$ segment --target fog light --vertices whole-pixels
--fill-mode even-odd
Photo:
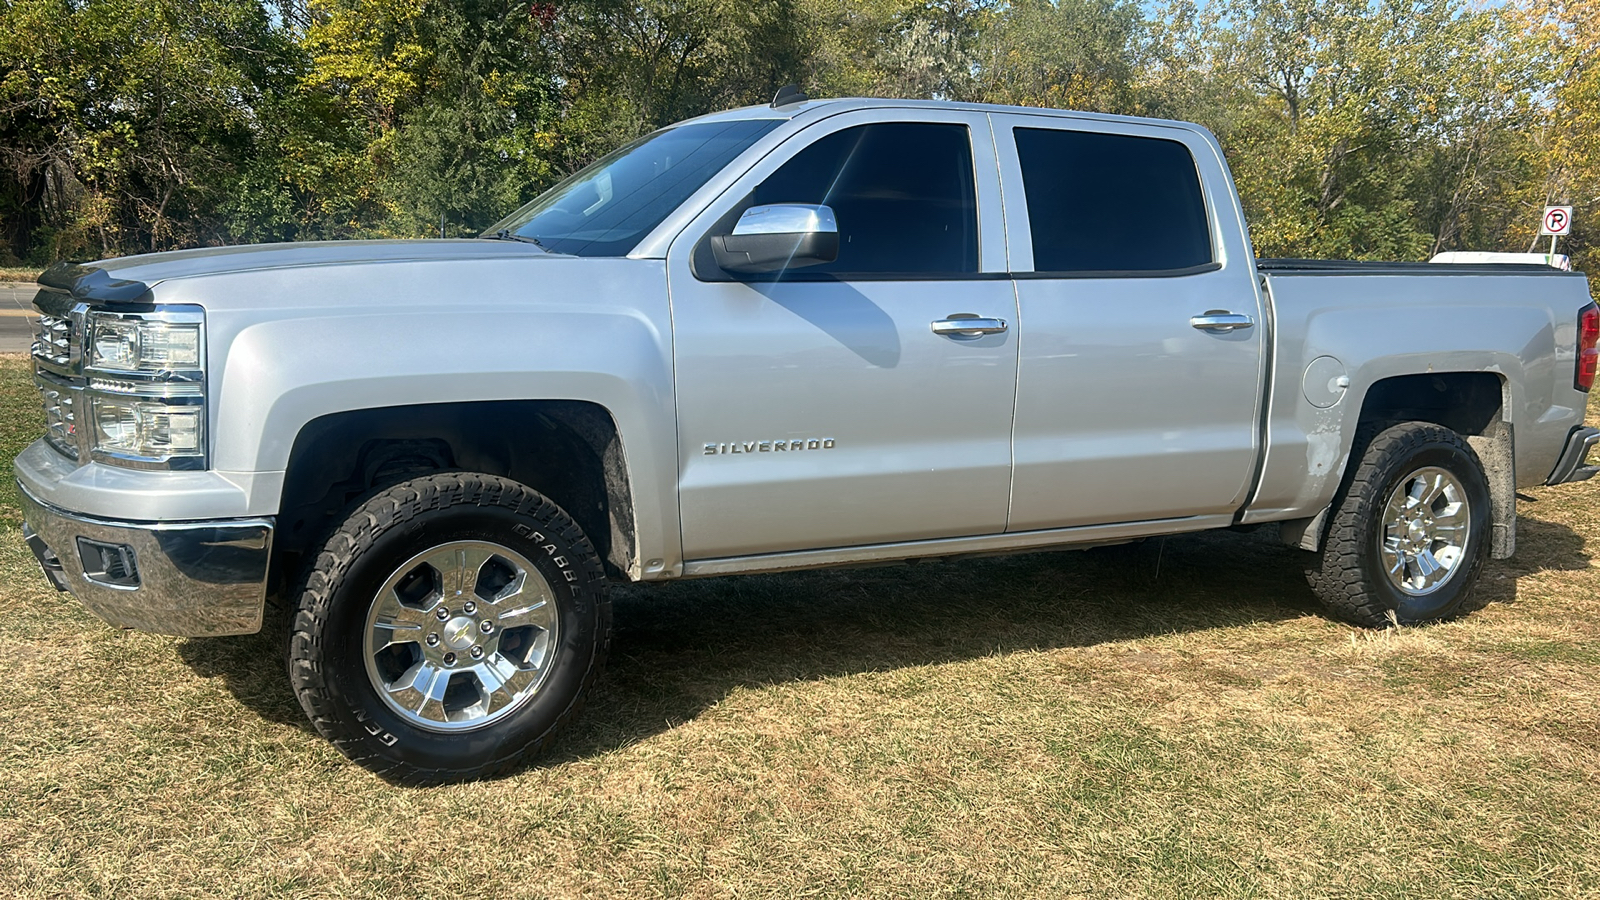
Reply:
[[[134,551],[127,545],[106,543],[78,536],[77,544],[85,576],[90,581],[109,586],[123,588],[138,588],[140,583]]]

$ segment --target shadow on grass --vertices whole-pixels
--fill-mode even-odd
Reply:
[[[614,590],[615,630],[610,664],[578,722],[538,763],[548,765],[588,757],[647,738],[696,716],[738,688],[966,660],[1010,652],[1078,647],[1161,635],[1267,623],[1312,615],[1321,610],[1301,574],[1308,555],[1279,544],[1275,527],[1249,533],[1217,532],[1177,536],[1116,547],[978,559],[624,586]],[[181,655],[199,674],[222,677],[235,696],[266,719],[309,729],[282,669],[282,615],[256,636],[187,641]],[[1514,601],[1517,577],[1544,569],[1587,568],[1582,538],[1564,526],[1524,519],[1519,558],[1490,565],[1481,584],[1491,601]]]

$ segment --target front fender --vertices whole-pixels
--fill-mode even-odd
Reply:
[[[622,438],[642,559],[677,561],[675,423],[665,280],[660,261],[567,259],[354,266],[221,276],[165,285],[163,300],[199,302],[218,292],[234,291],[233,301],[207,313],[211,467],[230,480],[249,485],[248,515],[276,514],[285,471],[297,436],[310,421],[334,413],[405,405],[506,400],[569,400],[595,403],[609,411]],[[296,291],[296,303],[242,302],[237,293],[273,291],[280,299],[284,290]],[[536,298],[529,298],[529,274],[540,274]]]

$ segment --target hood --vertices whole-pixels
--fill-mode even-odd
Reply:
[[[76,299],[114,303],[142,301],[153,285],[166,280],[251,271],[371,263],[559,257],[530,243],[481,239],[306,242],[216,247],[117,258],[82,264],[57,263],[39,277],[39,283],[68,292]]]

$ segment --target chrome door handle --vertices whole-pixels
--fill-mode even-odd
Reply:
[[[1247,315],[1231,313],[1219,310],[1211,310],[1204,314],[1191,317],[1190,324],[1197,329],[1218,333],[1228,333],[1238,329],[1246,329],[1251,327],[1255,324],[1253,318]]]
[[[966,336],[976,336],[1006,332],[1009,324],[1004,319],[980,317],[973,314],[953,314],[947,318],[933,321],[930,328],[935,334]]]

